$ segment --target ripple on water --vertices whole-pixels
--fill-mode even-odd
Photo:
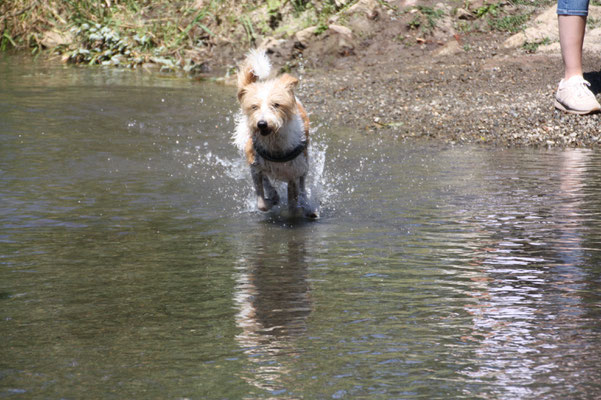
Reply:
[[[311,198],[320,203],[321,218],[316,222],[292,220],[283,211],[263,214],[256,211],[247,166],[229,141],[236,94],[223,86],[89,69],[64,69],[24,77],[22,67],[9,69],[1,59],[0,73],[10,87],[0,109],[0,292],[4,315],[3,396],[23,391],[30,397],[102,397],[117,387],[121,397],[242,398],[594,398],[600,393],[600,261],[601,155],[592,151],[572,150],[558,151],[439,146],[429,142],[400,142],[390,137],[333,128],[315,122],[312,143]]]

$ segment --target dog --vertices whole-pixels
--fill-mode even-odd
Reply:
[[[309,168],[309,119],[303,106],[294,93],[298,79],[286,73],[272,78],[272,67],[269,59],[264,51],[251,50],[239,68],[237,79],[237,96],[241,109],[237,118],[234,136],[234,144],[245,154],[250,170],[257,198],[257,208],[265,213],[280,202],[279,196],[270,180],[287,182],[288,209],[292,216],[300,213],[309,218],[317,218],[317,214],[310,206],[306,195],[305,181]]]

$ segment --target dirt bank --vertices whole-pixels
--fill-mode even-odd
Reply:
[[[507,146],[523,145],[596,147],[601,146],[601,114],[585,116],[570,115],[554,110],[553,96],[563,72],[558,40],[555,9],[551,7],[540,7],[518,31],[483,30],[458,31],[457,19],[445,28],[437,28],[425,40],[401,29],[389,15],[382,15],[383,22],[371,24],[377,28],[370,38],[354,47],[352,54],[332,60],[320,69],[308,68],[303,77],[302,95],[310,110],[334,124],[347,125],[366,132],[380,132],[404,138],[424,137],[456,143],[483,143]],[[587,39],[600,35],[601,7],[592,5],[588,28],[585,59],[585,78],[592,84],[591,88],[601,100],[601,54],[599,46]],[[404,34],[405,42],[399,45],[398,36]]]
[[[562,72],[560,56],[554,55],[531,55],[505,49],[496,49],[500,41],[494,42],[487,36],[472,42],[480,51],[435,57],[391,57],[389,52],[361,54],[340,61],[337,66],[327,70],[310,70],[304,74],[301,95],[309,110],[333,124],[350,126],[366,132],[378,131],[403,138],[424,137],[459,143],[488,143],[498,145],[572,146],[587,147],[601,146],[601,114],[582,116],[569,115],[555,110],[553,106],[553,95]],[[589,80],[595,93],[601,93],[601,58],[587,54],[585,61],[585,78]]]

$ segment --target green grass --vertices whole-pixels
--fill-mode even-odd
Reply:
[[[588,29],[594,29],[600,27],[601,27],[601,20],[588,16],[586,24]]]
[[[422,33],[427,34],[431,33],[436,27],[439,20],[444,16],[445,12],[442,10],[430,7],[424,6],[416,6],[412,9],[414,13],[413,18],[408,22],[408,27],[413,30],[417,30],[419,29]]]
[[[496,30],[514,33],[522,30],[525,24],[530,18],[529,14],[518,14],[516,15],[509,15],[503,16],[499,18],[490,18],[489,23],[490,27]]]
[[[545,37],[545,38],[539,41],[533,42],[527,42],[522,45],[522,49],[527,53],[535,53],[540,46],[543,45],[547,45],[551,43],[551,40],[547,37]]]
[[[556,3],[556,0],[508,0],[506,1],[499,1],[482,5],[473,11],[476,21],[474,24],[481,30],[494,30],[504,32],[515,33],[524,29],[527,22],[537,13]]]
[[[488,15],[496,16],[501,7],[500,3],[495,3],[497,4],[486,4],[478,8],[475,13],[477,18],[481,18],[485,16],[490,16]]]
[[[509,0],[508,2],[514,5],[518,5],[541,8],[542,7],[548,7],[557,3],[557,1],[555,0]]]

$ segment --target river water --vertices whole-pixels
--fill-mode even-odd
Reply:
[[[249,172],[230,141],[236,107],[234,89],[215,84],[115,69],[75,68],[4,56],[0,68],[0,398],[279,399],[601,399],[601,152],[584,150],[508,149],[442,145],[429,142],[400,142],[391,137],[341,129],[314,120],[310,190],[321,216],[316,222],[289,218],[280,208],[264,215],[254,209]],[[315,99],[303,99],[309,111]]]

